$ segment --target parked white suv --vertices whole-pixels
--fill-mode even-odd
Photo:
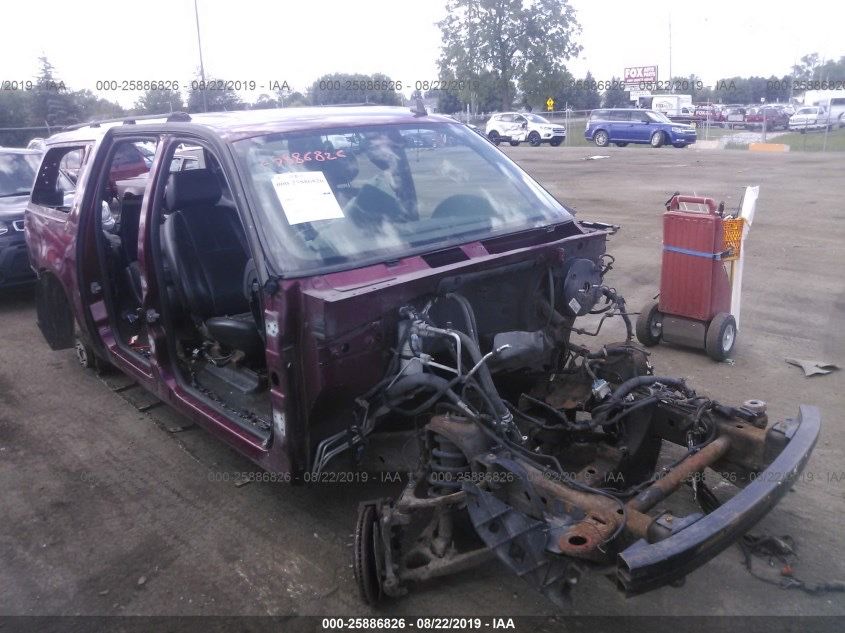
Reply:
[[[548,143],[553,146],[558,146],[565,140],[566,128],[561,124],[553,124],[543,117],[532,113],[507,112],[493,115],[488,121],[486,127],[486,133],[489,139],[495,144],[506,141],[515,146],[523,141],[527,141],[533,146],[538,146],[543,143]]]

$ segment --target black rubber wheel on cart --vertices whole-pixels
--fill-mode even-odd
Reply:
[[[723,361],[729,357],[735,345],[737,332],[735,319],[731,314],[725,313],[718,313],[711,321],[707,329],[705,347],[707,354],[716,361]]]
[[[636,335],[639,342],[648,348],[657,345],[660,341],[662,337],[662,323],[663,315],[659,310],[659,305],[658,301],[652,300],[645,305],[641,310],[636,323]]]
[[[378,515],[378,508],[374,502],[362,504],[359,508],[358,517],[354,539],[354,552],[353,571],[362,601],[373,607],[381,602],[384,596],[382,588],[382,574],[380,570],[382,562],[381,554],[382,550],[381,532]]]

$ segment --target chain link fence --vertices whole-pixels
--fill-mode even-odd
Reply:
[[[731,123],[714,121],[709,118],[695,123],[697,130],[697,147],[704,149],[728,149],[747,150],[752,143],[786,145],[792,151],[822,152],[845,151],[845,118],[831,119],[827,125],[807,125],[801,130],[790,130],[779,127],[773,130],[765,126],[752,127],[743,123]],[[593,144],[584,138],[584,132],[591,110],[562,110],[560,111],[538,111],[534,113],[544,117],[552,123],[565,125],[567,132],[564,146],[588,146]],[[464,114],[454,115],[462,121],[483,129],[493,113],[477,114]]]

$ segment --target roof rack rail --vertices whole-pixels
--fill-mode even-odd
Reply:
[[[148,120],[165,119],[166,122],[187,122],[192,120],[190,116],[187,112],[179,111],[177,112],[145,115],[129,116],[114,118],[97,120],[88,122],[73,124],[62,128],[63,131],[70,131],[87,127],[100,127],[101,124],[114,123],[121,123],[125,125],[130,125],[134,124],[138,121]]]

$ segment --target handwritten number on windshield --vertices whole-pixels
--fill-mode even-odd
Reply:
[[[320,162],[331,161],[348,157],[343,149],[333,151],[324,151],[320,150],[305,152],[300,152],[286,153],[273,157],[273,162],[279,166],[284,166],[294,164],[302,164],[314,161]]]

